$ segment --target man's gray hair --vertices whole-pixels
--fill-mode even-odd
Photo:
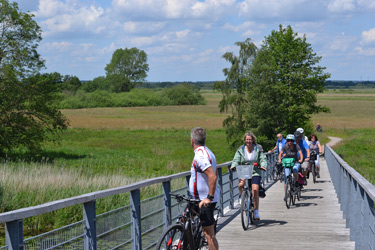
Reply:
[[[200,127],[196,127],[191,130],[191,139],[193,139],[195,145],[200,146],[204,146],[205,144],[206,137],[206,133],[204,129]]]

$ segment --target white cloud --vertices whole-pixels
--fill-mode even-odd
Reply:
[[[355,0],[334,0],[328,4],[328,10],[332,12],[342,13],[345,12],[352,12],[356,10],[356,7]]]
[[[88,33],[95,34],[99,34],[110,31],[110,27],[116,26],[116,22],[110,23],[105,15],[105,10],[101,7],[93,4],[89,5],[83,3],[76,0],[67,0],[64,2],[57,0],[40,0],[38,10],[34,13],[37,18],[42,19],[41,24],[45,37],[50,36],[61,36],[61,33],[73,33],[78,36],[83,36]]]
[[[160,32],[165,28],[166,24],[165,22],[138,22],[128,21],[123,24],[123,31],[124,29],[125,33],[134,34],[151,34]]]
[[[239,6],[239,15],[244,19],[257,21],[262,20],[273,20],[279,22],[283,21],[310,20],[317,20],[324,16],[326,12],[325,1],[319,0],[309,1],[311,0],[244,0],[238,4]]]
[[[375,56],[375,48],[367,48],[367,49],[360,47],[356,47],[355,50],[358,51],[359,55],[366,56]]]
[[[113,9],[125,18],[132,20],[144,19],[153,20],[185,19],[218,20],[229,12],[232,12],[236,4],[236,0],[207,0],[202,2],[195,0],[141,0],[143,1],[135,0],[113,0],[112,5],[113,5]]]
[[[228,23],[225,24],[222,28],[225,30],[229,30],[235,32],[243,32],[248,30],[254,27],[255,25],[255,23],[253,22],[244,22],[244,23],[237,25],[232,25]]]
[[[73,45],[71,42],[64,41],[62,42],[57,42],[47,43],[43,46],[45,46],[47,50],[48,49],[56,51],[66,51],[70,49]]]
[[[367,31],[363,31],[361,35],[361,39],[360,44],[363,46],[375,47],[375,28],[373,28]]]
[[[328,5],[328,9],[330,12],[337,13],[342,13],[346,14],[358,12],[370,11],[375,9],[375,1],[371,0],[332,0]]]

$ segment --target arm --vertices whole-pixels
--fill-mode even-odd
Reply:
[[[269,152],[275,151],[277,148],[277,144],[274,148],[268,151]]]
[[[278,156],[278,162],[282,162],[281,161],[282,154],[285,153],[281,150]]]
[[[319,153],[320,154],[322,154],[322,149],[320,143],[318,143]]]
[[[307,156],[305,160],[306,161],[308,161],[310,158],[310,149],[307,149],[306,152],[307,152]]]
[[[241,156],[239,152],[237,151],[239,150],[237,150],[232,161],[232,164],[230,168],[231,169],[235,168],[236,166],[240,164],[241,160]]]
[[[298,151],[300,157],[299,162],[300,163],[304,162],[303,161],[303,155],[301,150]]]
[[[208,177],[209,193],[207,193],[211,196],[214,196],[215,194],[217,178],[217,176],[212,167],[210,165],[204,172]],[[206,206],[213,201],[209,200],[211,199],[206,198],[199,203],[199,207]]]
[[[261,169],[265,171],[267,170],[267,159],[264,153],[262,152],[260,152],[259,159],[260,165],[260,169]]]

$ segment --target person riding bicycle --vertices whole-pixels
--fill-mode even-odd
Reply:
[[[301,164],[303,161],[303,155],[299,145],[295,143],[295,138],[293,134],[288,134],[286,138],[287,143],[282,149],[279,155],[278,156],[278,162],[280,163],[282,162],[282,158],[293,158],[294,160],[293,173],[296,187],[298,185],[299,171]],[[290,168],[285,167],[284,170],[284,190],[285,190],[287,178],[290,174]]]
[[[296,132],[297,131],[301,133],[301,136],[302,140],[305,140],[309,146],[309,141],[307,136],[305,135],[304,134],[304,129],[300,127],[301,128],[297,128]]]
[[[310,139],[310,145],[309,143],[310,152],[315,152],[317,157],[315,161],[317,176],[315,177],[320,178],[320,174],[319,155],[322,154],[322,150],[321,145],[316,135],[315,134],[311,134]],[[309,172],[311,169],[311,162],[309,165]]]
[[[285,140],[280,132],[279,134],[278,132],[277,137],[278,138],[275,146],[272,150],[267,151],[269,152],[276,151],[277,155],[279,154],[282,148],[286,143],[286,138]]]
[[[202,228],[210,250],[215,250],[219,248],[215,233],[214,226],[215,222],[214,213],[215,206],[219,199],[219,188],[216,186],[217,178],[216,166],[217,164],[215,156],[209,148],[205,146],[206,134],[205,130],[200,127],[192,128],[191,135],[191,146],[193,147],[195,155],[191,167],[191,175],[189,185],[189,193],[193,198],[201,200],[199,204],[200,212],[200,219],[202,223]]]
[[[303,138],[303,133],[302,135],[299,131],[295,131],[294,135],[296,144],[299,145],[303,155],[303,161],[301,165],[302,171],[302,173],[304,177],[304,185],[308,184],[307,183],[306,179],[308,172],[309,159],[310,155],[310,150],[308,144],[305,140],[301,139]]]
[[[240,165],[244,165],[252,163],[257,163],[258,165],[254,167],[251,183],[252,195],[254,199],[254,220],[260,220],[259,209],[259,188],[261,181],[261,170],[267,170],[267,161],[266,157],[263,152],[263,149],[261,145],[256,143],[256,138],[254,134],[250,131],[243,136],[244,145],[240,146],[237,150],[234,156],[230,170],[234,170],[236,166]],[[241,196],[246,179],[240,179],[238,185],[239,191]]]

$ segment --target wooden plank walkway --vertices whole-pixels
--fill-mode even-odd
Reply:
[[[219,226],[219,231],[217,235],[220,249],[228,250],[247,249],[257,249],[268,250],[275,249],[279,250],[288,249],[355,249],[355,243],[349,240],[349,230],[346,226],[330,176],[325,160],[321,158],[321,177],[314,185],[312,178],[308,179],[308,184],[304,189],[301,200],[289,209],[287,209],[283,200],[284,194],[283,183],[278,182],[273,184],[266,192],[267,196],[260,200],[260,212],[261,220],[254,226],[245,232],[241,225],[241,217],[238,204],[235,210],[231,210],[225,217],[221,218],[219,222],[226,226]]]

